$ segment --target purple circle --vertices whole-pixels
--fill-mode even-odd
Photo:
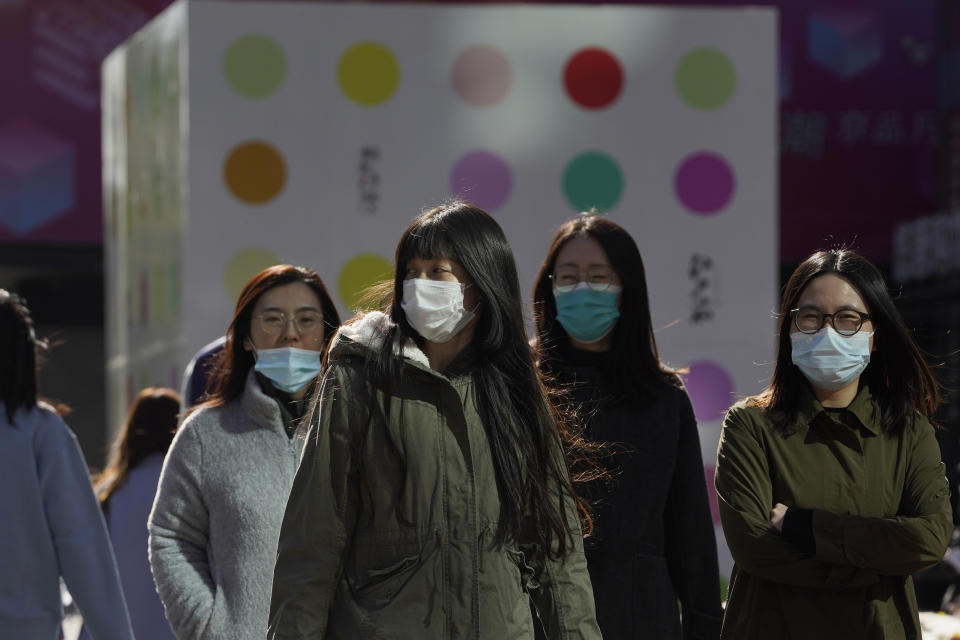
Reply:
[[[688,210],[699,215],[715,215],[728,204],[735,190],[735,178],[732,168],[720,155],[710,152],[699,152],[687,156],[680,164],[675,172],[674,186],[677,197]]]
[[[700,360],[689,363],[688,372],[684,377],[685,386],[698,422],[711,422],[722,419],[728,409],[734,401],[733,394],[734,388],[732,378],[726,369],[714,361],[706,360]]]
[[[497,210],[506,200],[512,188],[512,177],[510,169],[506,162],[494,153],[484,150],[475,150],[464,155],[457,161],[450,175],[451,192],[457,197],[489,211]]]
[[[512,79],[512,73],[509,61],[498,49],[485,45],[475,45],[466,48],[459,54],[454,62],[451,73],[452,84],[457,94],[466,102],[475,106],[490,106],[500,101],[508,93]]]

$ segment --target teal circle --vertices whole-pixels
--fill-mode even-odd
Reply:
[[[286,61],[284,51],[275,40],[269,37],[257,34],[247,34],[234,40],[227,49],[223,61],[224,73],[230,86],[240,95],[249,98],[264,98],[274,93],[283,83],[286,73]]]
[[[590,211],[605,213],[614,207],[620,200],[624,185],[623,174],[617,162],[610,155],[600,152],[585,152],[578,155],[567,165],[563,175],[563,190],[568,202],[577,212]]]
[[[737,84],[736,69],[728,56],[718,49],[707,47],[700,47],[691,50],[682,57],[675,70],[675,88],[679,96],[692,108],[703,110],[712,110],[724,105],[733,94]]]

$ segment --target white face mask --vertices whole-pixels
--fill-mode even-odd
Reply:
[[[794,333],[790,334],[792,346],[792,361],[800,370],[813,386],[827,390],[838,390],[850,384],[860,376],[870,361],[870,338],[874,333],[861,331],[851,336],[841,336],[831,327],[825,326],[814,334]]]
[[[403,282],[403,295],[401,306],[408,322],[422,337],[432,342],[441,343],[449,341],[467,324],[473,319],[475,313],[464,308],[464,290],[469,286],[456,282],[427,280],[419,278],[411,278]]]

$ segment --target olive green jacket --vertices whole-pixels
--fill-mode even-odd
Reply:
[[[796,422],[784,432],[776,429],[760,409],[743,402],[731,409],[725,420],[718,451],[716,482],[723,531],[735,561],[721,637],[740,640],[767,639],[917,639],[921,637],[914,589],[910,575],[941,560],[953,529],[945,471],[932,426],[918,414],[897,433],[880,427],[878,408],[864,385],[846,411],[833,418],[805,386]],[[769,511],[777,503],[811,511],[815,552],[806,554],[771,527]]]
[[[368,391],[365,351],[380,345],[387,317],[374,312],[341,329],[332,344],[319,405],[319,418],[314,418],[287,508],[280,536],[271,607],[269,638],[392,639],[480,639],[505,640],[534,637],[529,602],[533,601],[552,639],[599,639],[593,597],[572,500],[566,500],[576,549],[561,560],[549,560],[531,539],[494,545],[500,506],[491,451],[475,403],[474,382],[468,366],[453,364],[444,375],[431,369],[423,353],[409,340],[403,348],[404,370],[389,399],[389,413],[383,410],[384,393]]]

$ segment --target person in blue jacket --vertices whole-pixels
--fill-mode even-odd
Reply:
[[[17,295],[0,288],[0,514],[0,628],[0,639],[53,640],[59,636],[62,613],[60,577],[71,593],[94,640],[132,640],[133,634],[110,542],[77,439],[53,408],[37,400],[36,352],[46,346],[36,338],[28,308]]]

